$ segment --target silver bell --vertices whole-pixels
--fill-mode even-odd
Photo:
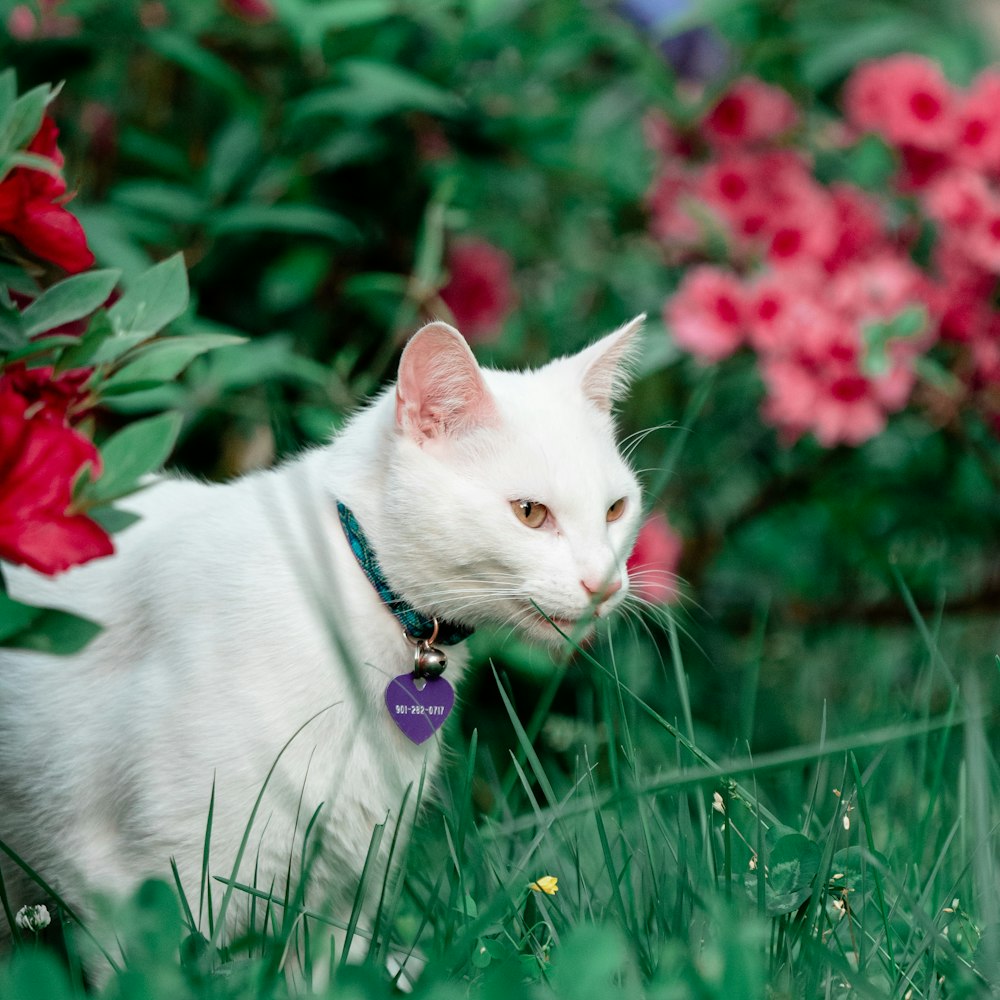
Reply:
[[[414,675],[419,678],[435,679],[441,676],[447,667],[447,655],[440,649],[425,642],[415,648],[414,659]]]

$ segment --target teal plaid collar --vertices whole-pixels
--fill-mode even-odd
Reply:
[[[411,638],[417,640],[430,640],[437,633],[434,644],[453,645],[467,639],[475,629],[456,623],[435,620],[424,615],[416,610],[390,588],[373,549],[353,513],[342,503],[338,501],[337,508],[343,530],[357,562],[380,597]]]

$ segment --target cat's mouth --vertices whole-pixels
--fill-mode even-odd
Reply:
[[[544,613],[532,605],[532,613],[531,624],[545,637],[549,639],[558,639],[560,632],[570,637],[579,638],[590,631],[593,625],[593,621],[589,616],[572,619],[553,614]]]

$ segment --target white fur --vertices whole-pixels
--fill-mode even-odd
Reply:
[[[623,588],[596,611],[604,615],[628,589],[624,563],[637,528],[640,498],[634,477],[617,452],[610,408],[638,321],[579,354],[526,373],[479,370],[455,330],[433,323],[411,339],[401,364],[399,397],[390,389],[353,418],[332,443],[279,468],[219,486],[164,478],[126,504],[143,518],[116,538],[117,554],[51,580],[5,568],[13,597],[83,613],[105,629],[83,652],[69,659],[0,649],[0,837],[86,915],[92,893],[125,894],[146,876],[169,877],[169,858],[175,857],[189,897],[197,899],[209,795],[216,784],[210,872],[228,877],[255,800],[280,750],[294,735],[270,783],[238,879],[279,888],[312,813],[322,804],[315,835],[321,848],[314,882],[335,914],[346,919],[375,823],[396,822],[405,791],[439,763],[439,739],[415,747],[396,729],[384,706],[388,679],[411,668],[412,649],[360,570],[342,534],[334,504],[339,498],[355,512],[394,588],[422,611],[472,625],[509,624],[548,642],[560,637],[530,603],[557,619],[580,619],[594,612],[584,582],[618,579]],[[0,862],[13,908],[40,900],[41,892],[1,855]],[[509,507],[518,498],[547,504],[551,520],[535,531],[519,522]],[[461,646],[449,648],[448,679],[460,680],[467,657]],[[606,524],[606,508],[623,495],[628,506],[621,520]],[[243,898],[235,900],[227,921],[235,931],[248,909]],[[405,413],[431,412],[433,419],[409,421]]]

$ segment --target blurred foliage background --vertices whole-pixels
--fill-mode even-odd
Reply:
[[[876,438],[858,448],[823,449],[808,438],[786,448],[756,414],[761,388],[745,365],[709,369],[680,354],[658,317],[680,274],[650,237],[644,200],[655,166],[641,127],[646,111],[700,108],[746,71],[784,86],[805,107],[836,107],[839,85],[860,59],[906,49],[935,57],[956,82],[966,82],[995,56],[987,9],[927,0],[831,3],[821,0],[669,2],[275,0],[274,5],[196,0],[79,0],[42,6],[5,4],[1,61],[16,68],[22,89],[49,80],[65,81],[54,109],[79,216],[100,264],[135,274],[177,249],[184,253],[195,304],[179,326],[252,335],[252,343],[199,358],[178,384],[126,395],[113,404],[128,414],[177,407],[186,418],[177,463],[199,474],[228,477],[324,440],[351,408],[391,375],[401,343],[423,318],[451,315],[439,293],[449,280],[449,252],[465,238],[484,241],[506,254],[514,306],[474,346],[487,363],[524,366],[572,350],[642,310],[652,316],[641,381],[622,419],[625,434],[666,423],[635,450],[656,506],[683,537],[683,602],[677,607],[696,717],[722,749],[747,738],[759,749],[815,735],[822,703],[846,722],[893,713],[905,700],[923,661],[907,593],[938,628],[955,662],[983,662],[999,645],[1000,457],[994,432],[974,417],[934,427],[923,414],[903,412]],[[649,650],[634,659],[639,686],[674,710]],[[531,655],[506,652],[508,667],[533,684],[552,669]],[[484,725],[473,706],[466,724]]]
[[[105,421],[174,407],[185,416],[177,465],[210,478],[238,474],[326,440],[348,412],[392,375],[401,344],[423,319],[451,316],[447,290],[463,245],[488,243],[503,291],[499,322],[470,337],[481,360],[500,366],[528,365],[574,350],[644,310],[651,315],[640,379],[621,419],[624,435],[663,425],[635,445],[651,508],[665,513],[683,540],[681,600],[672,607],[672,628],[621,626],[614,660],[624,682],[669,720],[684,714],[687,695],[668,659],[684,665],[697,744],[713,755],[771,749],[940,712],[955,702],[955,677],[976,674],[986,703],[996,705],[1000,640],[1000,447],[995,426],[971,411],[935,421],[915,406],[893,416],[884,432],[859,447],[823,448],[808,436],[788,447],[757,415],[763,389],[747,361],[709,368],[680,351],[660,315],[682,274],[650,234],[646,196],[657,164],[642,127],[651,108],[682,118],[704,109],[737,76],[748,72],[786,88],[807,111],[837,111],[841,83],[860,60],[906,50],[931,56],[961,85],[996,58],[996,24],[989,7],[938,0],[633,0],[315,0],[85,0],[23,5],[6,1],[0,62],[15,67],[22,89],[50,80],[66,81],[54,109],[77,213],[100,264],[135,275],[176,250],[185,254],[194,303],[176,329],[249,334],[251,343],[198,358],[176,384],[111,400]],[[616,713],[603,678],[581,666],[564,667],[504,636],[476,636],[478,657],[493,659],[517,708],[543,724],[540,753],[569,779],[578,747]],[[510,723],[487,668],[466,689],[463,731],[477,730],[499,773],[509,767]],[[813,771],[803,765],[761,785],[795,811]],[[676,749],[658,732],[646,745],[648,769],[671,766]],[[622,705],[620,725],[642,733],[642,714]],[[492,808],[489,773],[480,781],[480,809]]]

